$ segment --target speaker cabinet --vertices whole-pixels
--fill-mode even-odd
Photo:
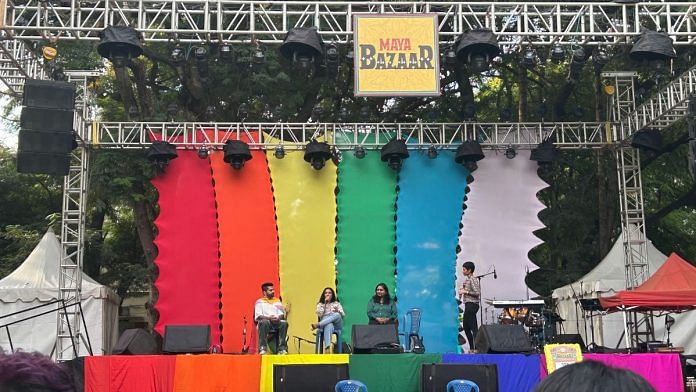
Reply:
[[[528,336],[522,325],[501,325],[494,324],[490,325],[484,325],[479,328],[475,342],[475,346],[479,353],[507,353],[530,352],[533,350]]]
[[[55,175],[64,176],[69,173],[70,163],[70,155],[66,154],[43,153],[18,151],[17,156],[17,171],[20,173],[29,173]]]
[[[352,332],[353,352],[357,354],[362,353],[371,353],[380,347],[388,347],[394,345],[399,346],[398,332],[396,326],[392,324],[386,325],[353,325]]]
[[[125,355],[147,355],[158,354],[157,344],[154,337],[144,329],[127,329],[122,333],[112,351],[112,354]]]
[[[438,392],[445,391],[448,382],[457,379],[463,379],[471,381],[477,384],[481,392],[498,392],[498,377],[497,366],[494,364],[481,365],[461,364],[423,364],[422,369],[421,392]]]
[[[163,350],[166,353],[207,353],[211,347],[210,336],[210,325],[167,325],[165,328]]]
[[[20,119],[20,127],[23,131],[27,130],[48,132],[72,134],[73,129],[74,111],[28,107],[23,107]]]
[[[274,365],[273,369],[274,385],[273,392],[322,391],[333,391],[336,385],[339,381],[349,379],[348,364],[317,364],[315,365]]]
[[[75,92],[75,88],[71,83],[46,80],[29,79],[25,81],[23,95],[23,105],[37,108],[74,110]]]

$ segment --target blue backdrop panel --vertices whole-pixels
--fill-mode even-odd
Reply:
[[[423,310],[420,333],[423,337],[426,351],[436,353],[455,352],[457,347],[458,323],[458,311],[455,295],[455,275],[456,249],[462,213],[462,206],[468,173],[465,167],[455,164],[452,152],[443,152],[435,159],[429,159],[424,152],[415,152],[404,163],[399,175],[399,191],[397,199],[397,223],[396,227],[397,247],[397,285],[398,309],[400,318],[413,306]]]
[[[536,385],[540,382],[540,369],[541,363],[539,354],[526,355],[522,354],[466,354],[462,355],[458,354],[445,354],[442,358],[442,363],[479,364],[493,364],[497,365],[498,371],[498,378],[499,392],[521,392],[532,391]]]

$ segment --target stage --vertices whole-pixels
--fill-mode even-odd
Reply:
[[[491,364],[497,367],[497,390],[501,392],[530,392],[546,375],[544,356],[536,354],[358,354],[339,354],[249,355],[207,354],[203,355],[104,356],[85,357],[84,362],[84,392],[120,391],[158,392],[175,391],[263,391],[286,390],[274,385],[274,366],[289,365],[334,365],[338,368],[347,368],[349,378],[363,381],[371,391],[384,392],[421,392],[423,365],[438,364]],[[613,366],[632,370],[646,378],[658,392],[684,392],[684,387],[679,354],[584,354],[584,359],[597,360]],[[491,389],[481,388],[483,392]]]

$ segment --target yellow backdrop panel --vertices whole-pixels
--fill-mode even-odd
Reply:
[[[279,268],[283,302],[290,305],[289,321],[290,353],[311,353],[315,349],[312,344],[296,342],[295,335],[314,342],[310,324],[318,320],[314,310],[324,287],[335,287],[335,227],[336,207],[335,192],[337,177],[336,167],[330,160],[322,170],[314,170],[303,158],[303,151],[288,151],[284,159],[276,159],[269,150],[268,158],[275,201],[279,241]]]
[[[309,355],[264,355],[262,359],[261,370],[261,379],[260,390],[263,392],[269,392],[273,391],[273,367],[275,364],[282,365],[305,364],[349,364],[349,354],[311,354]]]

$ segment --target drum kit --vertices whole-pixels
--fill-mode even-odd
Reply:
[[[560,319],[557,314],[550,309],[546,307],[543,300],[527,300],[523,301],[486,301],[495,308],[502,310],[497,319],[499,324],[506,325],[521,325],[528,331],[531,343],[540,350],[550,337],[550,331],[555,330],[554,325]]]

